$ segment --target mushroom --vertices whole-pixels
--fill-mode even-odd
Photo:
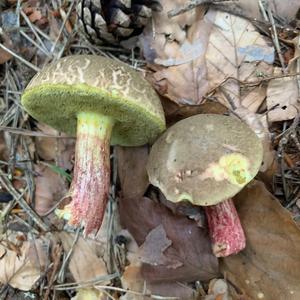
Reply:
[[[261,142],[254,132],[245,124],[236,118],[221,115],[201,114],[190,117],[179,122],[168,129],[155,143],[151,149],[147,167],[150,182],[155,186],[159,187],[167,199],[175,203],[182,201],[188,201],[195,205],[204,206],[207,217],[209,230],[213,246],[213,251],[216,256],[226,256],[241,251],[245,246],[245,237],[238,216],[231,198],[253,179],[261,166],[263,151]]]
[[[158,135],[165,129],[165,120],[163,110],[159,98],[148,82],[126,64],[118,61],[98,56],[88,55],[76,55],[63,58],[47,66],[33,78],[26,88],[22,97],[22,103],[28,113],[36,119],[45,123],[65,133],[77,135],[75,158],[74,174],[70,189],[71,202],[66,209],[70,214],[69,224],[76,226],[83,225],[85,235],[99,229],[102,222],[108,197],[110,182],[110,145],[135,146],[153,142]]]

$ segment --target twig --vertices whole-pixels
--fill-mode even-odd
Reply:
[[[269,5],[268,8],[267,12],[271,23],[273,35],[272,36],[274,45],[278,55],[280,63],[284,73],[288,72],[287,71],[285,65],[283,56],[281,52],[280,46],[278,38],[277,30],[276,28],[274,19]]]
[[[96,278],[82,282],[72,282],[68,283],[58,284],[54,286],[53,287],[54,290],[66,290],[75,289],[93,286],[101,282],[105,282],[110,281],[120,276],[116,273],[112,273],[114,274],[110,274],[101,276],[97,276]],[[49,287],[45,287],[46,290]]]
[[[228,2],[239,1],[237,0],[191,0],[186,4],[180,7],[173,9],[168,12],[168,17],[171,18],[184,13],[193,9],[197,7],[198,6],[208,4],[216,4],[224,2]]]
[[[116,291],[133,294],[134,295],[144,296],[148,297],[152,299],[163,300],[177,300],[181,299],[177,297],[172,297],[156,295],[145,293],[138,292],[121,288],[110,286],[99,285],[95,285],[94,287],[101,290],[109,290]],[[79,288],[76,286],[70,287],[66,287],[62,288],[58,286],[54,286],[55,289],[58,290],[70,290],[75,288]],[[86,287],[85,285],[84,287]]]
[[[282,74],[274,76],[266,77],[256,81],[243,81],[231,76],[227,77],[220,83],[215,87],[208,92],[207,95],[211,94],[212,93],[221,86],[225,84],[228,80],[234,80],[238,82],[239,84],[249,86],[255,86],[260,84],[263,82],[269,81],[275,79],[298,76],[300,75],[300,72],[296,72],[298,73],[286,74]]]
[[[44,43],[38,34],[35,27],[33,25],[30,20],[27,16],[23,11],[21,8],[20,12],[21,16],[22,16],[29,27],[35,36],[36,38],[44,49],[44,50],[48,52],[48,50]]]
[[[81,228],[79,226],[76,230],[76,232],[75,237],[70,249],[65,258],[63,261],[61,268],[58,274],[57,281],[60,282],[64,282],[65,270],[67,266],[75,248],[75,246],[79,238],[79,236]]]
[[[271,30],[270,30],[273,43],[278,55],[280,63],[282,67],[284,73],[286,73],[287,72],[285,66],[283,57],[281,53],[280,47],[278,39],[277,30],[275,24],[275,23],[271,10],[271,9],[267,2],[266,5],[267,3],[267,9],[266,9],[262,0],[260,0],[258,1],[261,12],[266,22],[270,22],[271,24]]]
[[[0,131],[6,131],[12,133],[26,136],[39,137],[50,138],[69,139],[75,139],[75,137],[69,136],[53,135],[47,134],[37,131],[33,131],[20,128],[16,128],[4,126],[0,126]]]
[[[61,27],[57,37],[50,51],[52,53],[53,53],[64,29],[65,27],[65,25],[70,16],[70,15],[73,10],[74,4],[78,1],[74,0],[73,0],[70,6],[69,7],[68,11]]]
[[[12,186],[10,182],[6,177],[0,167],[0,182],[3,187],[9,191],[11,195],[15,198],[16,201],[20,206],[28,215],[33,221],[38,226],[44,231],[49,231],[49,226],[45,224],[39,216],[29,205],[23,197],[23,194],[21,194]]]
[[[32,39],[22,30],[20,30],[20,34],[25,38],[37,48],[41,51],[46,55],[49,57],[50,55],[48,51],[47,51]]]
[[[12,55],[13,56],[24,64],[26,65],[35,71],[38,72],[40,71],[40,68],[34,65],[27,61],[23,58],[15,53],[13,51],[6,47],[1,43],[0,44],[0,48],[1,48]]]

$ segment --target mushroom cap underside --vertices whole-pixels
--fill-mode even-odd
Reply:
[[[85,55],[76,55],[63,58],[58,61],[47,66],[32,79],[22,96],[22,103],[28,113],[38,120],[43,122],[65,133],[76,135],[77,114],[81,112],[91,112],[112,117],[115,123],[112,135],[112,143],[126,146],[141,145],[154,140],[165,128],[165,120],[163,110],[159,98],[149,83],[135,71],[125,64],[99,56]]]
[[[156,141],[151,150],[147,167],[150,182],[161,189],[167,199],[173,202],[188,201],[196,205],[214,205],[235,195],[248,183],[255,177],[262,163],[263,151],[261,142],[254,132],[245,124],[236,118],[221,115],[201,114],[182,120],[171,127]]]

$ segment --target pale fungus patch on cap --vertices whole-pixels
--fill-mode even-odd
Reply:
[[[137,72],[124,63],[103,57],[90,55],[76,55],[63,58],[47,66],[33,78],[27,87],[22,97],[22,103],[28,113],[38,120],[43,122],[63,132],[75,135],[76,131],[77,113],[82,112],[95,112],[111,117],[115,120],[112,136],[112,144],[117,144],[131,146],[144,144],[148,142],[153,142],[157,135],[165,129],[165,120],[163,110],[159,98],[149,83]]]
[[[161,189],[169,201],[176,202],[186,200],[196,205],[214,205],[235,195],[248,183],[254,178],[258,171],[262,162],[263,150],[260,140],[248,126],[236,118],[221,115],[201,114],[182,120],[171,127],[156,141],[151,150],[147,167],[150,182]]]

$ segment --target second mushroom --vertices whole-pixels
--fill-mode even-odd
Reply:
[[[153,185],[159,187],[167,199],[175,203],[183,201],[188,201],[195,205],[199,205],[204,207],[207,218],[209,230],[212,241],[214,254],[219,257],[237,253],[245,247],[245,236],[238,215],[231,198],[236,194],[248,183],[252,180],[257,173],[261,165],[263,152],[261,142],[253,131],[245,124],[236,118],[221,115],[203,114],[194,116],[183,120],[170,127],[156,142],[151,149],[147,169],[150,181]]]

